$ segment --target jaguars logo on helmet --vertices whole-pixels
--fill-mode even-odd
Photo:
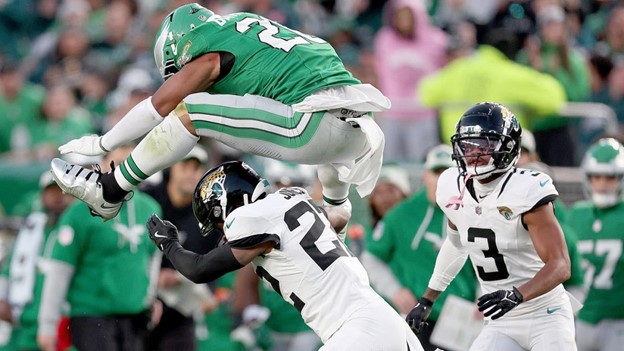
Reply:
[[[223,234],[221,227],[227,216],[239,207],[256,201],[266,196],[270,187],[268,181],[260,177],[253,169],[243,162],[237,161],[233,161],[224,163],[209,170],[201,179],[195,189],[193,197],[193,210],[196,218],[201,226],[201,233],[205,236],[216,236],[220,238]]]

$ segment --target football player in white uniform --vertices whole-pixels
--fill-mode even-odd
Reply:
[[[519,156],[521,128],[515,116],[504,106],[493,103],[480,103],[467,110],[457,123],[456,134],[452,137],[453,157],[460,166],[446,170],[439,178],[436,199],[448,218],[448,235],[437,257],[435,267],[427,289],[407,317],[408,323],[416,333],[424,326],[432,305],[439,295],[454,278],[469,255],[483,294],[476,303],[485,316],[484,327],[469,350],[503,350],[508,351],[535,350],[576,350],[573,313],[570,300],[561,283],[570,277],[570,263],[564,236],[554,213],[552,202],[558,195],[550,177],[538,172],[513,167]]]
[[[202,233],[208,237],[224,243],[203,256],[183,249],[177,239],[177,229],[172,224],[153,215],[147,224],[151,238],[183,275],[197,283],[208,282],[251,263],[259,276],[269,282],[281,296],[299,310],[304,320],[319,336],[325,345],[320,350],[423,350],[415,335],[393,308],[370,287],[366,271],[338,237],[332,226],[338,229],[346,225],[349,215],[342,207],[328,207],[326,212],[313,204],[306,190],[297,187],[283,188],[269,195],[269,183],[243,162],[234,161],[221,164],[206,173],[196,188],[193,203],[194,212],[202,227]]]

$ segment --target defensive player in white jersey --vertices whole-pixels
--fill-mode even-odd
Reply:
[[[456,134],[452,137],[453,155],[459,166],[446,171],[439,177],[436,200],[448,218],[448,235],[437,257],[435,267],[427,289],[407,317],[408,323],[417,334],[423,327],[435,300],[454,278],[469,256],[483,292],[477,303],[485,318],[484,327],[469,350],[494,350],[516,351],[527,350],[576,350],[573,313],[570,300],[561,283],[570,277],[570,263],[565,240],[554,213],[552,202],[558,195],[550,177],[542,173],[513,167],[519,156],[521,128],[515,116],[504,106],[493,103],[481,103],[472,107],[462,115],[456,127]]]
[[[197,283],[208,282],[251,263],[259,276],[268,281],[281,296],[299,310],[304,320],[319,336],[325,345],[320,350],[424,350],[403,319],[370,287],[366,271],[338,237],[332,226],[338,229],[347,223],[349,215],[342,207],[328,207],[326,212],[312,203],[311,198],[303,188],[284,188],[268,195],[269,183],[243,162],[234,161],[221,164],[206,173],[195,190],[193,205],[195,214],[202,227],[202,233],[213,239],[225,239],[226,243],[203,255],[184,250],[177,240],[177,229],[169,221],[163,221],[155,215],[147,223],[151,238],[183,275]]]

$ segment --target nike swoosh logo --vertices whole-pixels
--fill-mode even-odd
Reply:
[[[547,308],[547,314],[551,314],[561,309],[561,307],[556,307],[552,308]]]
[[[226,223],[226,228],[229,229],[235,220],[237,218],[232,219],[229,223]]]
[[[158,234],[158,232],[157,230],[154,234],[154,237],[163,238],[167,238],[167,236],[161,235]]]
[[[542,188],[543,187],[550,181],[548,180],[543,180],[545,181],[540,181],[539,184]]]
[[[100,206],[101,208],[106,209],[113,209],[117,207],[117,205],[112,205],[112,206],[105,204],[107,203],[102,203]]]

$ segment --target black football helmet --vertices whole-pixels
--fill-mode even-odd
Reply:
[[[504,106],[496,103],[484,102],[473,106],[462,115],[456,126],[456,133],[450,138],[453,146],[453,158],[458,164],[464,174],[468,174],[477,179],[484,179],[495,173],[505,172],[515,165],[519,156],[522,129],[514,114]],[[483,156],[491,156],[488,162],[484,164],[478,159]]]
[[[219,240],[224,233],[217,225],[223,223],[227,215],[237,208],[256,201],[266,196],[270,187],[269,182],[261,177],[250,167],[246,163],[239,161],[229,161],[221,164],[206,172],[196,187],[193,196],[193,212],[201,227],[202,236],[214,236],[219,235]]]

